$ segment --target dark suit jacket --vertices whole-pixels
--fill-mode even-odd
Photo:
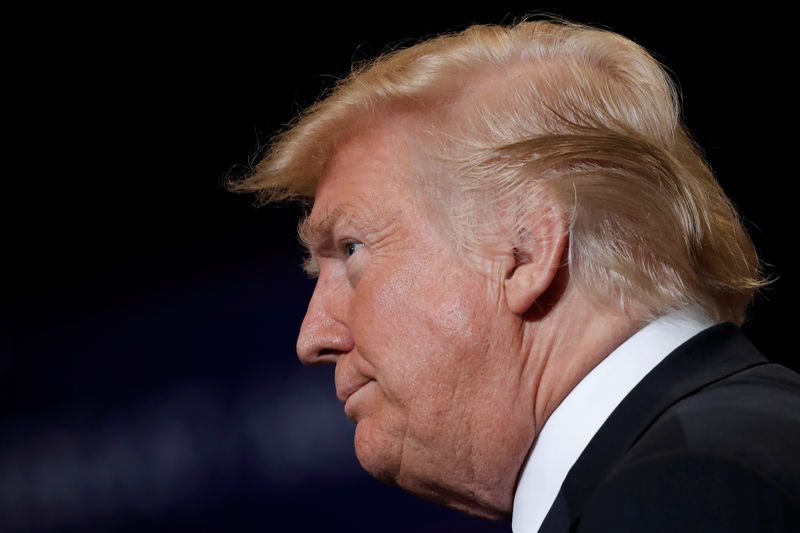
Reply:
[[[759,532],[786,531],[800,532],[800,376],[784,367],[769,363],[733,324],[722,324],[704,331],[675,350],[633,389],[599,430],[570,471],[539,532],[550,533],[640,532],[649,533],[750,531]]]

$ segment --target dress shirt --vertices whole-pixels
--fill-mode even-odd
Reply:
[[[535,533],[540,527],[569,471],[597,431],[625,397],[648,373],[676,348],[715,322],[697,307],[688,307],[660,317],[647,325],[619,346],[578,383],[551,415],[540,432],[526,461],[515,494],[512,518],[512,530],[516,533]]]

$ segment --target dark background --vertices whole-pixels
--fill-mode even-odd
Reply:
[[[389,12],[296,8],[256,11],[129,9],[18,13],[6,19],[5,116],[8,164],[2,201],[4,213],[2,311],[0,318],[0,530],[5,531],[382,531],[508,531],[509,527],[466,517],[381,485],[362,472],[352,452],[352,429],[333,393],[332,368],[304,369],[294,357],[294,340],[313,285],[298,269],[303,255],[294,234],[299,210],[291,207],[254,209],[252,198],[226,193],[224,176],[241,172],[272,134],[358,60],[373,57],[389,45],[479,22],[506,22],[539,6],[454,10],[450,13],[404,5]],[[780,14],[681,10],[671,3],[670,9],[544,8],[548,12],[609,27],[648,47],[676,75],[684,95],[686,120],[739,210],[776,282],[758,298],[745,331],[768,356],[794,367],[800,366],[787,344],[796,275],[790,255],[797,240],[787,184],[796,149],[781,128],[795,123],[795,91],[788,79],[789,36]]]

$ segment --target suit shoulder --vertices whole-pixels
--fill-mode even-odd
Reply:
[[[800,502],[800,459],[797,452],[800,448],[800,376],[780,365],[766,364],[750,368],[710,384],[674,403],[655,420],[626,455],[621,468],[663,457],[690,457],[694,463],[703,458],[736,467],[775,485],[779,490]]]
[[[760,434],[780,433],[789,439],[800,439],[800,376],[785,367],[773,364],[765,364],[749,368],[709,384],[696,391],[677,400],[652,425],[652,431],[666,430],[671,422],[679,421],[684,434],[691,444],[701,445],[704,438],[716,439],[730,436],[730,432],[738,433],[748,428],[758,429]],[[752,440],[753,444],[763,445],[763,441],[757,442],[753,435],[741,435],[741,442]]]
[[[647,531],[653,533],[681,531],[685,532],[732,531],[788,532],[800,530],[800,502],[769,479],[747,466],[715,454],[683,450],[662,453],[626,462],[605,481],[589,503],[576,529],[581,533]]]
[[[723,451],[728,448],[727,443],[736,448],[753,448],[775,451],[785,448],[793,450],[800,449],[800,376],[780,365],[765,364],[746,369],[707,385],[675,401],[653,422],[637,443],[637,447],[689,448],[698,451]]]

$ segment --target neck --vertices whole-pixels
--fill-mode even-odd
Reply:
[[[522,381],[530,387],[529,391],[537,435],[553,412],[578,383],[610,353],[645,325],[645,313],[638,309],[617,310],[585,298],[576,291],[569,293],[541,319],[528,324],[526,340],[527,370],[530,374]]]
[[[411,492],[432,494],[431,499],[469,513],[493,519],[510,519],[518,474],[538,434],[551,414],[570,392],[592,369],[643,325],[643,321],[621,312],[615,312],[565,290],[558,299],[558,303],[538,312],[537,316],[525,316],[517,325],[517,334],[501,352],[515,353],[514,357],[497,363],[505,366],[511,364],[517,368],[516,376],[503,382],[504,390],[515,391],[504,399],[494,395],[483,404],[489,412],[480,417],[486,422],[477,445],[471,447],[472,459],[469,478],[459,485],[459,490],[453,493],[420,490]],[[461,469],[449,477],[450,482],[465,472]],[[469,491],[460,490],[469,486]]]

